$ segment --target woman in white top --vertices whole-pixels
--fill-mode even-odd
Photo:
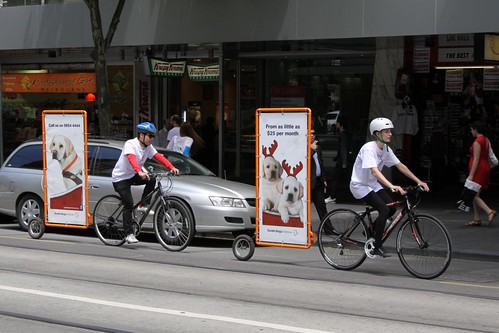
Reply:
[[[196,155],[204,146],[204,142],[200,136],[195,132],[192,126],[189,122],[184,122],[180,127],[179,131],[179,135],[175,135],[168,144],[167,149],[176,151],[181,153],[188,157],[192,157]]]
[[[374,140],[363,145],[356,158],[353,168],[350,184],[350,191],[356,199],[362,199],[369,205],[375,208],[379,213],[378,217],[375,221],[375,237],[374,250],[373,254],[383,257],[389,256],[385,249],[381,247],[382,239],[386,220],[395,213],[395,208],[385,205],[393,201],[385,187],[391,191],[405,194],[405,191],[400,186],[392,184],[381,172],[384,166],[389,167],[395,166],[403,174],[424,188],[425,191],[429,191],[429,187],[411,172],[407,166],[400,162],[392,150],[387,144],[391,142],[393,125],[389,119],[385,118],[376,118],[370,122],[370,133]]]

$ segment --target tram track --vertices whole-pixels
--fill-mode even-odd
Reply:
[[[222,295],[209,290],[181,291],[177,288],[139,285],[132,282],[128,283],[112,281],[108,278],[104,279],[90,279],[86,277],[65,276],[59,273],[42,273],[36,270],[16,269],[8,269],[1,267],[0,272],[24,275],[30,275],[34,277],[43,277],[51,279],[59,279],[63,282],[80,283],[84,282],[113,288],[138,288],[145,291],[182,295],[186,296],[211,298],[216,297],[222,301],[230,301],[281,307],[297,310],[304,310],[344,316],[356,316],[360,318],[392,321],[414,325],[424,325],[428,328],[437,327],[445,329],[462,330],[461,326],[443,325],[437,322],[421,322],[421,318],[414,320],[407,320],[395,319],[388,314],[384,316],[364,314],[360,315],[346,311],[338,311],[322,306],[310,306],[303,302],[291,304],[285,300],[271,299],[257,299],[252,298],[246,299],[226,293]],[[19,245],[0,245],[0,247],[18,249],[24,249],[30,251],[41,251],[47,255],[51,253],[64,255],[77,256],[71,260],[77,261],[81,258],[88,261],[96,260],[123,261],[132,266],[141,263],[152,265],[165,265],[185,269],[192,269],[202,271],[207,271],[248,275],[250,280],[257,280],[264,277],[276,279],[291,279],[297,281],[323,283],[332,283],[345,286],[360,287],[375,287],[394,290],[401,288],[387,285],[375,285],[371,283],[358,283],[346,282],[341,279],[322,278],[320,274],[313,278],[292,276],[291,272],[287,274],[277,273],[268,271],[264,272],[256,272],[238,268],[216,266],[205,264],[181,263],[174,260],[149,258],[136,252],[136,257],[127,258],[123,255],[112,255],[104,251],[97,253],[91,253],[85,244],[81,250],[58,249],[54,248],[50,249],[30,246],[23,246]],[[438,293],[445,294],[434,290],[423,290],[416,288],[405,288],[405,291]],[[451,295],[458,297],[473,297],[463,293],[455,292]],[[276,263],[267,263],[263,262],[262,265],[276,265]],[[489,300],[497,300],[496,296],[491,296]],[[144,250],[151,251],[146,243]],[[50,243],[54,245],[61,244],[68,245],[68,243]],[[297,266],[285,263],[278,265]],[[323,272],[330,269],[318,269]],[[477,301],[483,298],[476,297]],[[487,329],[482,332],[489,332]],[[316,268],[311,268],[316,272]]]

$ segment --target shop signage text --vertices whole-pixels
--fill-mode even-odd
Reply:
[[[460,46],[473,46],[474,44],[474,34],[472,33],[465,33],[463,34],[449,34],[439,35],[439,47]]]
[[[139,122],[148,121],[150,120],[150,109],[149,104],[150,106],[150,101],[149,97],[150,93],[149,85],[148,81],[140,80],[139,83]]]
[[[474,62],[474,50],[473,46],[468,48],[440,48],[438,52],[438,59],[439,63],[460,62]]]
[[[210,65],[187,65],[189,78],[192,80],[201,81],[215,81],[219,79],[219,64],[214,64]]]
[[[5,93],[83,93],[96,92],[96,86],[95,73],[38,73],[36,74],[20,73],[14,74],[2,74],[2,92]]]
[[[186,66],[186,61],[169,62],[158,59],[152,58],[148,58],[149,66],[150,76],[163,77],[182,77],[184,74]]]

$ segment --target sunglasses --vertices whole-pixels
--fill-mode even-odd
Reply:
[[[315,135],[316,133],[315,132],[311,132],[311,135]]]
[[[153,134],[147,133],[146,135],[150,138],[155,138],[155,135]]]

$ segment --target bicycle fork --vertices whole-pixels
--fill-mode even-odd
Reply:
[[[414,238],[420,249],[424,249],[428,247],[428,243],[425,239],[424,241],[420,228],[419,223],[420,222],[413,217],[415,216],[410,216],[409,218],[411,230],[411,232]]]

